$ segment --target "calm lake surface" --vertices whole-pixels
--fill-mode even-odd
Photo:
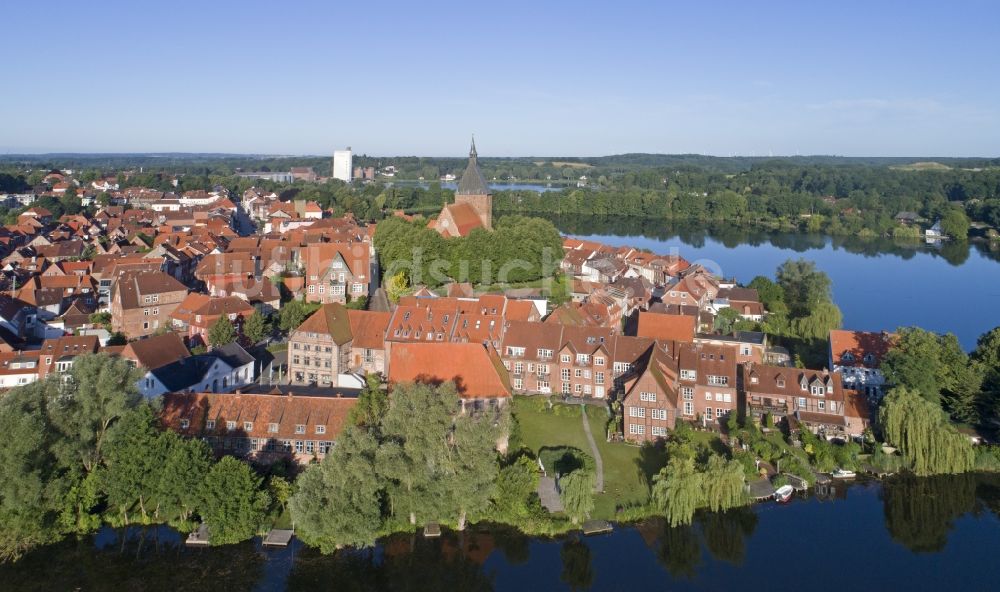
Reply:
[[[790,257],[813,260],[832,279],[834,300],[843,311],[845,328],[875,331],[913,325],[934,331],[955,333],[966,349],[972,349],[981,334],[1000,325],[1000,251],[992,250],[985,242],[933,246],[918,242],[903,242],[739,229],[724,226],[696,229],[639,221],[559,218],[552,220],[563,233],[616,246],[627,245],[664,254],[675,252],[687,259],[745,283],[760,275],[773,277],[778,266]]]
[[[15,564],[0,565],[0,587],[4,590],[304,590],[514,590],[520,592],[536,590],[852,590],[995,590],[1000,572],[995,550],[1000,547],[1000,476],[967,475],[925,479],[898,477],[880,483],[839,484],[834,491],[795,498],[787,505],[769,503],[723,514],[700,514],[692,527],[670,528],[658,520],[618,528],[610,535],[537,540],[502,529],[477,528],[431,540],[411,535],[391,537],[373,550],[325,556],[298,543],[284,550],[262,550],[257,542],[202,550],[185,548],[179,535],[168,529],[105,530],[94,536],[37,550]]]

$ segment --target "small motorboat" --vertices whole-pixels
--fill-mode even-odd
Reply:
[[[775,491],[774,496],[775,500],[780,503],[784,503],[790,500],[791,497],[794,492],[794,488],[790,485],[787,484],[780,487]]]
[[[831,476],[836,479],[852,479],[856,477],[856,472],[839,468],[831,473]]]

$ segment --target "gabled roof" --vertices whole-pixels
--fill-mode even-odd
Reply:
[[[444,208],[450,215],[454,223],[457,233],[461,236],[467,236],[473,229],[484,227],[483,222],[478,213],[472,205],[467,203],[447,204]]]
[[[246,351],[242,346],[235,342],[221,346],[215,347],[208,354],[221,359],[234,369],[254,362],[255,358]]]
[[[671,315],[640,311],[638,321],[637,336],[666,341],[677,341],[690,342],[694,339],[696,327],[696,318],[688,315]]]
[[[191,356],[178,333],[168,332],[128,343],[122,351],[122,357],[134,361],[140,366],[149,370],[153,370]]]
[[[476,343],[443,343],[395,343],[390,350],[389,379],[390,383],[413,382],[436,384],[453,381],[461,398],[504,398],[510,396],[509,375],[496,353]]]
[[[348,317],[353,338],[352,347],[370,349],[383,349],[386,330],[391,316],[390,312],[365,311],[360,310],[348,310]]]
[[[869,332],[845,330],[831,330],[829,338],[833,364],[841,366],[862,366],[876,369],[880,364],[883,358],[897,338],[897,335],[885,332]],[[870,355],[872,359],[871,362],[866,362],[865,358]]]
[[[352,332],[348,312],[344,305],[337,303],[322,304],[319,309],[304,321],[294,332],[303,332],[325,334],[329,335],[338,346],[352,341]]]

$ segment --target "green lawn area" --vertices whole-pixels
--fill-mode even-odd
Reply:
[[[606,442],[605,429],[607,417],[605,410],[599,407],[588,406],[588,420],[604,464],[605,493],[596,495],[593,518],[614,519],[616,506],[642,504],[647,500],[648,490],[639,466],[641,448],[621,443]],[[583,430],[579,406],[556,403],[551,410],[546,407],[544,398],[519,396],[514,398],[513,412],[519,424],[521,443],[536,454],[544,447],[569,446],[576,447],[590,455],[592,452]]]

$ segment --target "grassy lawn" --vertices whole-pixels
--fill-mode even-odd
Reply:
[[[588,420],[604,464],[605,493],[596,495],[593,518],[614,519],[616,506],[642,504],[647,500],[648,492],[640,466],[641,448],[621,443],[610,443],[606,441],[605,430],[607,415],[602,408],[591,406],[587,410]],[[588,454],[592,453],[583,430],[579,406],[573,405],[555,404],[551,410],[546,407],[544,397],[515,397],[513,411],[519,423],[521,443],[537,455],[542,447],[570,446],[578,448]]]

